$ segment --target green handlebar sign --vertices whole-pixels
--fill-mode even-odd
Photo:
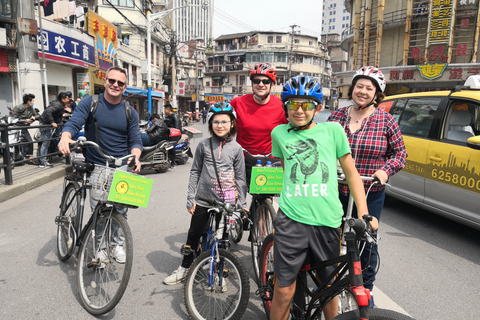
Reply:
[[[279,167],[252,167],[252,172],[250,186],[250,194],[276,194],[280,193],[283,187],[283,169]]]
[[[153,183],[153,179],[146,178],[141,176],[117,170],[116,169],[112,182],[108,198],[108,201],[143,207],[147,207]]]

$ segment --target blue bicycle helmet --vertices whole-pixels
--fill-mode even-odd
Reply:
[[[312,99],[321,105],[323,98],[322,87],[317,81],[307,76],[302,75],[289,79],[285,84],[281,93],[281,99],[284,103],[288,98],[308,98]]]
[[[229,103],[223,102],[218,102],[212,105],[211,105],[208,111],[207,116],[207,120],[208,124],[212,120],[214,115],[221,114],[225,114],[229,115],[232,120],[237,118],[236,117],[236,113],[234,109]]]

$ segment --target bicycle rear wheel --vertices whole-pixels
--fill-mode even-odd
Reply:
[[[414,320],[411,317],[391,310],[374,308],[369,310],[369,319],[372,320]],[[332,320],[356,320],[360,318],[358,311],[352,311],[337,316]]]
[[[58,220],[57,235],[57,255],[61,261],[65,261],[69,259],[73,253],[76,245],[76,237],[75,226],[77,214],[79,210],[81,199],[81,194],[75,194],[80,187],[77,182],[70,182],[65,189],[62,198],[62,202],[60,206],[60,213],[61,215]]]
[[[211,254],[211,250],[203,252],[199,257],[195,259],[188,272],[185,283],[184,290],[184,299],[187,311],[191,319],[197,320],[202,319],[208,320],[213,319],[241,319],[247,307],[250,291],[249,277],[245,268],[235,255],[222,249],[218,249],[218,255],[219,259],[214,259],[213,273],[212,277],[213,281],[211,287],[209,284]]]
[[[263,241],[269,234],[273,233],[273,221],[276,215],[272,202],[271,198],[266,198],[261,200],[258,206],[255,211],[253,220],[254,219],[251,231],[252,233],[251,244],[251,248],[253,267],[255,275],[255,279],[258,283],[259,277],[259,253],[262,246]]]
[[[262,301],[267,318],[268,320],[270,317],[270,313],[271,305],[273,297],[274,283],[274,269],[273,265],[274,251],[273,252],[274,247],[273,234],[269,234],[265,239],[261,248],[259,255],[259,259],[260,273],[258,285],[259,285],[259,290]]]
[[[133,254],[133,244],[131,232],[126,220],[123,216],[115,212],[113,208],[109,208],[108,212],[100,213],[97,222],[96,232],[92,222],[82,240],[78,259],[77,272],[77,284],[81,302],[84,308],[90,313],[96,315],[104,314],[110,311],[115,307],[122,297],[128,284],[132,268]],[[125,261],[121,261],[115,250],[117,246],[121,246],[125,252]]]

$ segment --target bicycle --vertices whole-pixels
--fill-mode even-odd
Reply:
[[[273,206],[273,199],[277,194],[269,194],[251,193],[252,199],[249,211],[251,216],[249,220],[250,233],[249,240],[251,244],[252,262],[256,281],[258,282],[259,278],[259,253],[264,240],[267,235],[273,232],[273,222],[276,216],[276,212]],[[246,153],[246,157],[250,157],[257,160],[254,162],[270,159],[277,159],[275,158],[270,158],[271,153],[267,154],[252,155],[248,150],[244,149],[242,150]]]
[[[63,192],[60,207],[60,214],[54,219],[57,226],[57,255],[61,261],[67,261],[74,253],[77,246],[77,287],[82,306],[90,313],[94,315],[104,314],[112,310],[122,298],[128,284],[132,268],[133,256],[133,241],[131,231],[125,218],[117,211],[119,207],[137,208],[133,206],[107,201],[115,169],[108,167],[108,162],[114,162],[116,166],[120,166],[123,161],[135,155],[132,154],[119,158],[106,155],[98,145],[82,137],[76,142],[70,145],[72,150],[83,147],[94,147],[106,161],[107,166],[102,166],[86,162],[82,160],[73,160],[72,166],[67,168],[63,186]],[[91,190],[91,198],[98,201],[87,223],[82,228],[84,211],[87,195],[87,190]],[[118,246],[122,246],[125,253],[125,261],[116,256]]]
[[[337,258],[319,263],[303,265],[297,277],[296,289],[290,311],[291,319],[322,319],[322,312],[325,307],[334,297],[338,297],[338,316],[333,319],[337,320],[360,319],[406,320],[411,318],[405,315],[388,310],[369,307],[370,292],[363,287],[363,276],[360,259],[362,242],[369,242],[373,247],[376,243],[376,234],[370,227],[371,216],[364,217],[365,221],[351,217],[353,208],[353,199],[351,196],[349,203],[342,233],[342,254]],[[270,234],[265,240],[260,253],[261,277],[259,283],[259,291],[267,317],[269,317],[275,282],[273,263],[273,234]],[[316,271],[329,266],[336,266],[334,271],[321,281],[316,277]],[[365,181],[377,181],[370,177],[360,177]],[[339,180],[343,182],[343,178],[339,176]]]
[[[228,218],[236,211],[233,205],[218,202],[212,199],[198,198],[214,207],[209,209],[210,215],[208,227],[200,242],[196,257],[189,269],[186,277],[184,289],[184,300],[189,317],[194,320],[205,319],[241,319],[248,305],[250,288],[249,279],[246,269],[239,259],[232,253],[228,251],[230,244],[228,238],[228,230],[231,226]],[[191,252],[192,248],[183,246],[182,254],[187,255]]]

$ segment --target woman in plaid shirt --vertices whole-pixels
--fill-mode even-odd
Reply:
[[[348,138],[356,168],[361,176],[372,176],[378,178],[382,185],[373,187],[370,191],[367,201],[369,213],[380,221],[381,212],[383,208],[385,196],[384,185],[390,177],[405,167],[407,154],[401,133],[397,124],[392,115],[377,108],[378,104],[383,100],[386,83],[383,73],[376,67],[369,66],[360,68],[354,76],[347,97],[352,100],[352,105],[333,112],[327,121],[336,121],[342,125]],[[368,269],[364,276],[365,287],[372,290],[377,262],[377,250],[372,250]],[[339,185],[341,201],[345,212],[347,208],[349,193],[348,185]],[[364,268],[370,254],[370,247],[368,243],[362,255],[362,268]],[[370,182],[364,182],[366,191]],[[353,213],[356,217],[356,207]],[[371,302],[373,308],[373,296]]]

